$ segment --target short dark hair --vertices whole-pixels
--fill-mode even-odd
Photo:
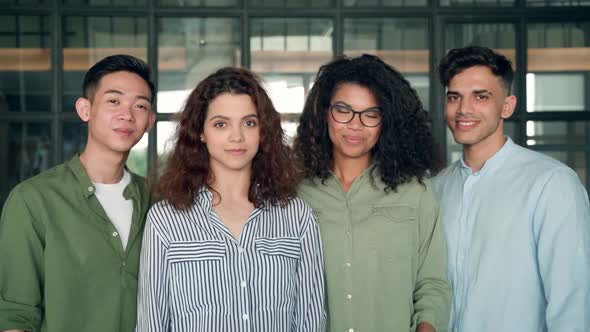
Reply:
[[[317,177],[323,180],[328,178],[333,160],[333,144],[328,133],[328,121],[330,100],[339,86],[346,83],[353,83],[364,87],[371,91],[378,100],[383,116],[380,135],[371,153],[375,165],[378,169],[382,180],[386,185],[386,190],[396,190],[398,186],[414,179],[420,181],[438,171],[441,165],[440,155],[429,125],[428,113],[423,107],[418,95],[401,73],[376,56],[365,54],[356,58],[340,57],[320,67],[313,86],[307,97],[297,131],[297,136],[294,142],[294,149],[302,177]]]
[[[486,47],[474,46],[467,46],[469,47],[451,49],[441,61],[438,68],[440,81],[446,88],[452,78],[464,70],[474,66],[483,66],[488,67],[495,76],[500,77],[508,93],[510,94],[514,73],[511,63],[506,57]]]
[[[106,57],[91,67],[85,75],[82,87],[84,98],[88,99],[92,101],[102,78],[106,75],[117,72],[124,71],[136,74],[142,78],[149,86],[151,93],[151,101],[153,105],[155,99],[156,91],[155,87],[151,79],[151,75],[149,67],[144,61],[130,55],[119,54]]]

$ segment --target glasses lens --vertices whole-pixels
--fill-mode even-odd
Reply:
[[[332,105],[330,109],[333,117],[336,122],[342,123],[346,123],[351,121],[354,114],[351,110],[342,105]]]
[[[374,127],[380,124],[382,119],[381,112],[376,110],[374,111],[365,111],[361,113],[361,117],[362,123],[366,126],[370,127]]]

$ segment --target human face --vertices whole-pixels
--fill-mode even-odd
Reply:
[[[201,138],[206,145],[209,153],[211,170],[219,176],[219,172],[230,171],[245,171],[250,172],[252,161],[259,148],[260,134],[259,121],[256,108],[250,96],[245,94],[237,94],[223,93],[212,100],[209,104]]]
[[[499,150],[504,143],[503,128],[503,121],[512,115],[516,104],[515,96],[509,96],[500,78],[494,75],[487,66],[475,66],[466,69],[453,77],[450,81],[447,89],[445,115],[448,126],[452,132],[457,143],[464,145],[465,149],[481,149],[495,151]]]
[[[138,74],[122,71],[108,74],[102,77],[92,99],[80,98],[76,101],[76,109],[81,119],[88,123],[88,139],[86,149],[92,153],[111,153],[127,155],[129,151],[142,137],[145,132],[149,131],[155,121],[155,116],[151,109],[151,91],[148,85]]]
[[[371,157],[371,150],[377,142],[380,134],[381,124],[374,127],[366,127],[361,122],[359,116],[355,115],[351,121],[343,124],[335,121],[331,115],[329,110],[327,110],[328,126],[329,136],[333,144],[333,154],[335,162],[345,159],[353,159],[360,160],[365,163],[370,161]],[[373,93],[366,87],[353,83],[342,83],[337,86],[330,101],[331,106],[340,104],[348,107],[358,112],[379,107],[379,104]]]

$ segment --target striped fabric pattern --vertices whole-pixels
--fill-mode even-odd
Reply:
[[[138,299],[138,320],[136,332],[175,331],[281,331],[325,331],[324,287],[323,262],[319,229],[309,206],[299,198],[293,199],[285,207],[273,206],[253,209],[237,241],[211,208],[211,192],[202,189],[189,210],[177,210],[165,202],[159,202],[149,211],[146,223],[141,256]]]

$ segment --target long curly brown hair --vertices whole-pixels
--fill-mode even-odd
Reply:
[[[295,196],[297,181],[296,172],[293,166],[293,156],[286,142],[279,115],[261,84],[261,79],[249,70],[240,68],[227,67],[218,70],[199,83],[189,96],[182,111],[177,116],[178,125],[175,137],[176,145],[170,155],[162,175],[154,188],[154,197],[156,201],[168,201],[175,209],[189,209],[196,195],[203,186],[213,190],[208,184],[212,174],[209,165],[209,155],[206,145],[200,139],[204,129],[209,104],[218,96],[225,93],[236,94],[245,94],[250,96],[256,107],[260,128],[260,143],[259,148],[252,162],[252,171],[248,199],[257,207],[261,207],[266,203],[273,205],[282,205]]]

